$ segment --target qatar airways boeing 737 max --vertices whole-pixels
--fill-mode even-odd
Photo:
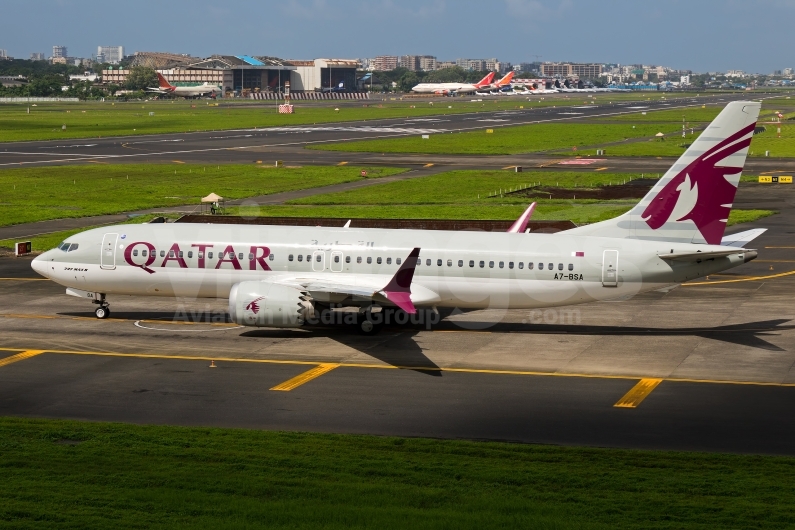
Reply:
[[[617,218],[553,234],[364,229],[345,227],[308,227],[172,224],[121,225],[92,229],[70,237],[59,246],[33,259],[32,266],[38,273],[66,287],[67,293],[95,302],[97,318],[109,316],[109,295],[228,298],[230,318],[241,326],[298,327],[312,321],[320,310],[350,311],[363,333],[374,333],[379,327],[374,315],[384,311],[401,310],[412,315],[419,309],[545,308],[616,298],[666,287],[741,265],[757,257],[756,251],[741,247],[761,231],[724,238],[724,232],[760,109],[760,103],[739,101],[730,103],[634,208]]]

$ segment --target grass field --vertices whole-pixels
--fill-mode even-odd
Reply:
[[[470,100],[478,98],[455,98],[431,104],[424,99],[407,99],[400,101],[395,97],[378,98],[359,104],[329,101],[321,104],[296,102],[296,113],[292,115],[278,114],[275,100],[272,104],[250,101],[221,101],[219,106],[210,106],[206,100],[184,101],[37,103],[35,107],[29,104],[0,104],[0,142],[76,138],[140,135],[149,134],[280,126],[426,116],[526,108],[573,105],[593,102],[594,98],[580,97],[557,96],[549,98],[526,100],[522,98],[485,98],[477,103]],[[599,101],[626,101],[647,100],[639,94],[611,94],[610,99],[600,95]]]
[[[493,528],[576,529],[783,528],[795,525],[795,459],[779,457],[593,449],[498,443],[197,428],[158,427],[11,418],[0,418],[0,467],[4,472],[0,485],[0,523],[14,528],[365,528]]]
[[[199,199],[213,192],[229,199],[235,199],[359,180],[361,168],[352,166],[336,167],[275,168],[252,165],[205,165],[99,165],[12,169],[0,171],[0,189],[4,191],[0,211],[0,226],[68,217],[82,217],[188,204],[199,204]],[[368,168],[369,178],[399,173],[404,170],[388,168]]]
[[[660,125],[654,124],[636,125],[628,124],[542,123],[538,124],[493,129],[493,133],[488,133],[484,130],[450,134],[432,134],[429,139],[423,139],[419,136],[346,142],[337,144],[323,144],[310,146],[309,149],[352,152],[414,153],[435,154],[484,155],[516,154],[561,149],[571,149],[578,146],[615,142],[630,138],[651,137],[660,131]],[[674,132],[677,128],[673,124],[661,132],[667,133]]]

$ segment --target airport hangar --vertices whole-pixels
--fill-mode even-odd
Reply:
[[[341,59],[287,60],[274,57],[241,55],[237,56],[217,55],[204,59],[169,53],[138,52],[130,66],[142,66],[153,68],[175,86],[195,86],[207,83],[218,86],[227,98],[233,94],[246,96],[257,93],[270,93],[282,95],[288,81],[291,93],[317,92],[336,87],[341,83],[349,90],[356,86],[356,72],[360,64],[358,60]],[[124,85],[130,69],[108,69],[102,71],[102,83]]]

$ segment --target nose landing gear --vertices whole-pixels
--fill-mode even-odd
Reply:
[[[110,315],[109,303],[105,299],[105,295],[101,294],[99,299],[92,300],[94,304],[99,304],[95,311],[95,314],[98,319],[107,319]]]

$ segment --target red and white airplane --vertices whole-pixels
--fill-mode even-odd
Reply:
[[[460,93],[471,93],[481,89],[484,89],[490,86],[495,75],[494,71],[490,73],[477,83],[421,83],[413,87],[412,91],[418,93],[429,93],[443,95],[448,95]]]
[[[533,209],[528,209],[508,233],[453,231],[363,229],[346,227],[313,227],[171,224],[121,225],[97,228],[68,237],[61,245],[33,259],[32,266],[36,272],[66,287],[67,293],[95,302],[97,318],[109,316],[108,295],[228,298],[230,318],[239,325],[290,328],[314,322],[322,312],[348,315],[364,333],[377,332],[382,314],[405,315],[436,308],[484,309],[489,308],[514,309],[554,307],[624,297],[669,286],[739,266],[757,257],[757,252],[742,247],[765,230],[759,229],[724,237],[724,232],[760,110],[761,103],[738,101],[730,103],[635,207],[616,218],[553,234],[526,233],[523,228]]]
[[[162,74],[158,73],[159,87],[155,88],[148,88],[146,92],[152,92],[162,94],[168,94],[185,97],[197,97],[208,96],[213,97],[221,93],[221,89],[216,85],[205,82],[204,84],[196,86],[177,86],[171,85],[167,79]]]

